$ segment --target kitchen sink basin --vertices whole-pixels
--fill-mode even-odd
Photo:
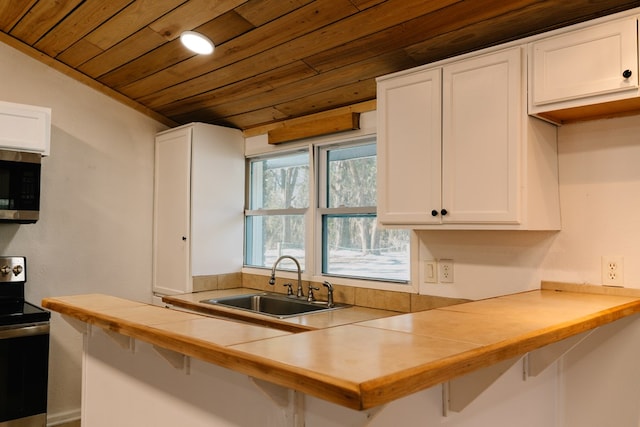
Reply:
[[[329,307],[326,302],[317,301],[311,302],[293,297],[274,293],[258,293],[254,294],[245,294],[202,300],[201,303],[223,306],[266,315],[282,319],[285,318],[315,313],[324,312],[346,307],[349,305],[339,304]]]

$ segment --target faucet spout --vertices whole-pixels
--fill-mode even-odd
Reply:
[[[330,282],[324,280],[323,285],[323,286],[327,287],[328,294],[327,299],[327,303],[328,307],[334,307],[335,305],[334,301],[333,292],[334,291],[333,286]]]
[[[289,255],[282,255],[277,259],[273,265],[271,272],[271,276],[269,282],[270,286],[275,284],[275,274],[277,265],[284,259],[288,259],[292,260],[295,264],[297,269],[297,280],[298,282],[296,295],[299,297],[303,297],[304,296],[303,292],[301,276],[301,268],[298,260],[293,257]]]

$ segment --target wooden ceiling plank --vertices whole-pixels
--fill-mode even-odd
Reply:
[[[249,58],[272,46],[278,46],[290,40],[325,26],[339,19],[357,12],[348,0],[337,0],[338,4],[313,3],[308,6],[301,8],[277,20],[269,23],[233,40],[217,47],[213,54],[208,57],[207,61],[201,61],[197,56],[126,86],[120,88],[121,92],[135,99],[139,98],[169,86],[173,86],[179,83],[207,73],[214,69],[220,68],[243,59]],[[278,68],[279,64],[270,68]]]
[[[187,108],[190,101],[206,100],[210,103],[217,99],[218,103],[233,102],[239,96],[243,98],[258,96],[263,96],[265,92],[318,74],[300,60],[260,74],[250,79],[244,79],[198,95],[175,101],[173,96],[165,97],[163,91],[140,99],[145,105],[155,105],[157,109],[167,105],[177,108]],[[223,80],[234,80],[233,75],[234,70],[231,66],[223,69],[227,74],[219,73],[217,77]],[[197,78],[190,81],[194,85],[200,85],[202,78]]]
[[[77,68],[84,73],[96,79],[100,76],[138,57],[148,51],[156,48],[166,43],[165,39],[147,26],[140,30],[106,51],[84,63]]]
[[[263,25],[295,10],[310,3],[315,0],[291,0],[287,1],[277,0],[254,0],[246,2],[242,5],[236,8],[236,12],[250,23],[256,27]]]
[[[549,9],[544,4],[536,3],[524,8],[515,10],[454,31],[436,36],[422,42],[417,43],[405,49],[417,62],[425,64],[442,59],[451,52],[461,53],[498,44],[513,39],[536,34],[573,23],[582,21],[596,12],[595,7],[587,5],[583,0],[568,0]],[[619,1],[607,1],[608,8],[620,8]],[[570,12],[580,9],[580,16]],[[602,7],[605,3],[601,3],[598,7]],[[473,33],[473,37],[468,36]]]
[[[347,108],[359,103],[375,102],[375,86],[371,92],[371,89],[366,83],[361,82],[354,85],[325,92],[313,95],[307,98],[299,100],[279,106],[268,108],[269,111],[278,111],[271,118],[262,113],[265,109],[252,112],[248,112],[234,116],[217,118],[215,123],[236,127],[240,129],[255,128],[268,128],[272,124],[278,123],[283,120],[290,120],[331,110],[342,107]],[[357,97],[352,98],[348,93],[355,93]],[[357,98],[364,98],[353,102],[351,101]],[[200,117],[203,120],[207,117]]]
[[[50,56],[55,57],[89,33],[95,28],[112,17],[126,6],[132,2],[132,0],[111,0],[107,2],[94,1],[84,2],[78,6],[75,10],[61,21],[34,45],[38,50],[46,53]]]
[[[352,3],[361,11],[377,5],[385,1],[386,0],[352,0]]]
[[[221,118],[215,121],[215,123],[205,121],[209,119],[209,115],[199,113],[183,117],[180,117],[179,123],[200,122],[212,123],[222,126],[233,127],[239,129],[243,129],[251,125],[249,123],[267,123],[278,122],[285,119],[287,117],[273,107],[269,107],[259,111],[254,111],[229,118]]]
[[[186,123],[192,119],[209,123],[235,127],[239,129],[259,129],[263,131],[275,127],[280,126],[282,121],[297,119],[307,115],[324,114],[333,114],[333,110],[343,108],[351,108],[358,105],[365,106],[365,108],[353,108],[354,112],[371,111],[371,105],[375,106],[375,84],[372,88],[367,82],[360,82],[355,84],[314,95],[275,107],[267,107],[259,110],[249,111],[232,116],[216,118],[213,122],[207,115],[200,112],[183,116],[175,116],[175,120],[181,123]],[[363,98],[352,102],[351,99]],[[357,97],[351,98],[353,93]]]
[[[60,54],[55,58],[67,65],[75,68],[94,57],[102,53],[103,50],[87,41],[86,39],[80,39],[75,43]]]
[[[36,2],[37,0],[6,0],[0,2],[0,30],[6,33],[8,33],[15,25],[30,9]]]
[[[168,41],[176,39],[183,31],[192,30],[218,17],[244,3],[247,0],[219,0],[215,1],[207,0],[190,0],[163,16],[151,23],[149,27],[163,37]],[[216,44],[221,42],[212,38]]]
[[[396,51],[336,70],[296,81],[277,87],[264,89],[260,96],[244,95],[245,91],[238,87],[234,94],[228,93],[219,96],[216,91],[212,91],[208,99],[204,98],[198,109],[206,109],[215,116],[230,116],[238,114],[243,111],[259,110],[269,105],[280,104],[302,98],[313,92],[320,92],[340,86],[356,83],[362,80],[374,79],[378,76],[387,74],[393,70],[410,68],[415,65],[412,59],[402,51]],[[175,112],[172,108],[173,104],[166,107],[153,108],[168,116],[187,113],[188,111]]]
[[[340,19],[337,24],[330,25],[291,41],[263,51],[234,63],[234,73],[228,74],[234,77],[232,81],[221,79],[221,75],[225,75],[227,70],[215,70],[201,75],[196,86],[193,79],[184,79],[182,83],[168,84],[166,79],[171,78],[170,73],[176,73],[181,76],[195,75],[192,70],[185,69],[187,61],[179,64],[156,75],[150,76],[121,89],[123,93],[135,99],[139,100],[149,94],[163,92],[163,95],[170,94],[177,100],[244,79],[283,65],[294,60],[305,57],[315,52],[320,52],[332,47],[341,45],[345,42],[344,33],[351,34],[353,29],[372,24],[366,20],[368,13],[363,21],[353,22],[354,19]],[[421,6],[421,10],[436,10],[454,0],[443,0],[431,2],[426,7],[421,0],[411,0],[410,6]],[[402,15],[395,14],[397,20],[405,19],[409,12],[405,11]],[[396,7],[396,3],[390,4],[384,3],[385,8],[379,12],[387,12],[386,7]],[[377,23],[373,30],[380,26],[390,27],[391,23]],[[251,32],[246,36],[255,36],[256,32]],[[161,82],[157,80],[161,77],[166,78]],[[401,0],[405,3],[410,0]],[[380,17],[375,20],[380,22]],[[371,32],[372,28],[366,31]]]
[[[10,32],[10,34],[25,43],[31,45],[35,43],[52,28],[63,18],[82,2],[82,0],[60,0],[53,2],[48,2],[38,1],[20,20],[13,28]]]
[[[144,54],[102,75],[97,79],[101,82],[117,90],[122,84],[126,84],[132,82],[161,70],[195,55],[194,53],[186,50],[179,40],[175,40],[170,42],[162,44],[155,49]]]
[[[540,3],[536,0],[522,0],[506,2],[502,0],[486,0],[482,2],[474,2],[456,3],[449,6],[409,20],[388,29],[357,39],[350,37],[351,41],[342,45],[304,58],[307,63],[319,72],[323,72],[340,67],[365,59],[373,55],[383,54],[390,51],[404,48],[442,34],[457,30],[507,13],[514,9],[523,8],[534,3]]]
[[[208,106],[228,102],[234,102],[240,99],[243,99],[262,96],[266,92],[275,88],[281,87],[305,77],[311,77],[317,73],[301,61],[299,61],[259,75],[247,81],[242,81],[208,92],[176,102],[171,103],[165,106],[164,114],[171,115],[175,115],[182,114],[205,108]],[[160,106],[158,110],[164,110]]]
[[[124,86],[164,69],[195,55],[185,48],[180,41],[176,39],[163,45],[156,49],[100,77],[100,81],[116,89]],[[230,11],[197,28],[196,30],[208,35],[214,40],[223,43],[253,29],[252,25],[234,11]]]
[[[193,97],[186,98],[184,102],[174,101],[172,96],[166,97],[163,91],[138,100],[151,108],[156,108],[164,114],[183,113],[185,108],[190,108],[190,100],[196,99],[201,108],[206,103],[210,108],[220,104],[224,108],[241,108],[246,103],[246,108],[254,108],[250,97],[254,96],[262,102],[273,96],[279,99],[273,102],[283,102],[293,95],[298,96],[309,91],[321,90],[335,84],[344,84],[368,78],[372,78],[401,69],[410,68],[417,65],[404,51],[397,51],[372,58],[368,60],[326,73],[320,76],[309,78],[316,74],[306,67],[306,72],[300,75],[286,76],[284,80],[274,80],[260,93],[256,93],[250,86],[254,79],[244,80],[215,89]],[[206,79],[212,78],[219,84],[224,83],[226,76],[222,76],[218,69],[214,75],[208,75],[195,79],[190,82],[196,89],[208,86]],[[233,69],[228,68],[228,77],[232,79],[236,76],[232,73]]]
[[[312,95],[274,106],[276,109],[284,114],[287,118],[298,117],[311,113],[319,112],[356,103],[375,99],[376,95],[376,87],[375,80],[366,80],[341,87],[337,87],[327,91],[312,94]]]
[[[177,7],[187,0],[165,0],[161,1],[153,0],[135,0],[131,4],[90,33],[85,37],[87,41],[100,48],[105,51]]]

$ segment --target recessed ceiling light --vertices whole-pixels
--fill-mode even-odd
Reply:
[[[184,46],[190,50],[196,53],[201,54],[211,54],[214,49],[214,44],[210,39],[203,35],[199,33],[192,31],[185,31],[180,35],[180,39]]]

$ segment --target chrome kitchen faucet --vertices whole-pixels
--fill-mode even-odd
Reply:
[[[275,285],[275,274],[276,268],[280,261],[284,259],[288,259],[292,260],[295,264],[297,268],[297,272],[298,282],[296,294],[297,297],[304,297],[301,276],[301,268],[299,263],[294,257],[287,255],[282,255],[277,259],[273,265],[271,275],[269,282],[270,285]]]

